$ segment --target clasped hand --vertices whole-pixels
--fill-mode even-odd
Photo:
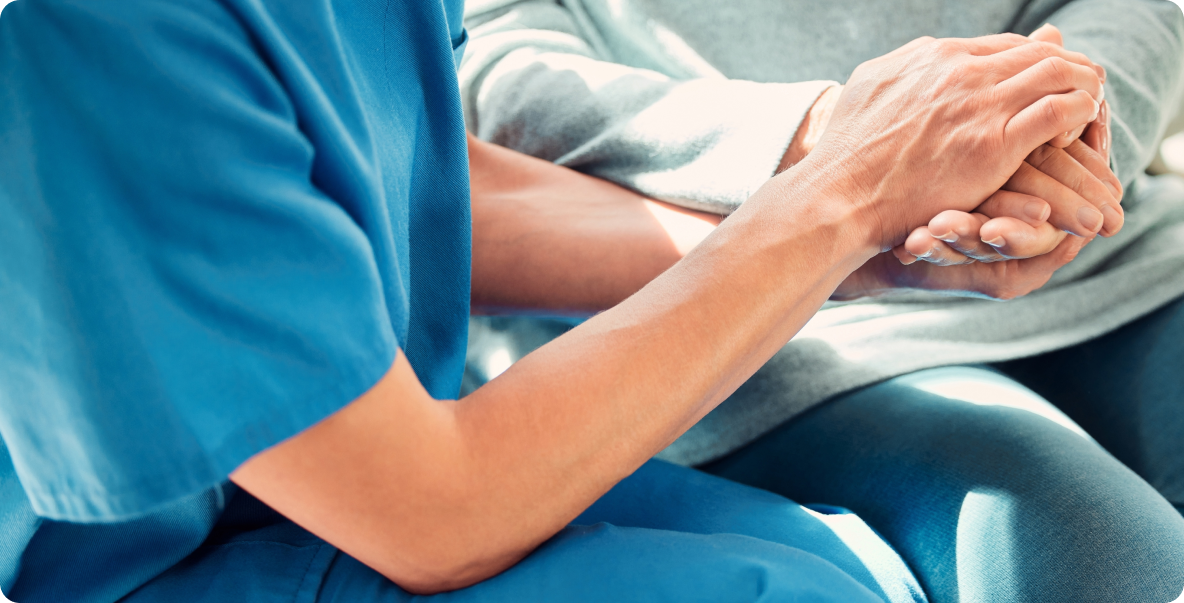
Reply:
[[[1111,236],[1123,227],[1121,183],[1109,168],[1110,135],[1108,107],[1104,98],[1105,71],[1078,53],[1048,51],[1048,46],[1062,47],[1060,32],[1047,25],[1030,36],[1037,44],[1026,52],[1049,52],[1048,58],[1010,78],[1013,84],[1030,86],[1033,94],[1049,95],[1031,107],[1047,102],[1045,119],[1065,121],[1073,110],[1081,121],[1031,151],[998,189],[971,211],[945,210],[915,229],[888,253],[881,253],[850,276],[835,292],[835,298],[844,299],[909,288],[1006,299],[1023,295],[1045,284],[1054,272],[1075,257],[1096,235]],[[830,93],[824,97],[837,106],[825,108],[825,114],[842,112],[843,95]],[[878,60],[886,60],[915,46],[931,42],[921,40]],[[946,153],[974,153],[976,149],[949,148]],[[1096,102],[1082,112],[1084,95]],[[1005,152],[994,162],[1006,164]],[[950,194],[959,195],[959,186],[953,186]],[[1023,116],[1023,111],[1010,121],[1009,126]],[[1076,104],[1069,95],[1081,95]]]

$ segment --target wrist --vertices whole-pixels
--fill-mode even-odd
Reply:
[[[793,229],[776,229],[771,232],[794,239],[784,251],[798,258],[812,257],[845,272],[851,272],[881,251],[881,233],[877,223],[871,219],[860,201],[865,194],[841,170],[833,169],[820,160],[807,160],[771,180],[726,221],[733,221],[741,213],[748,214],[758,224],[795,224]],[[753,214],[744,210],[750,206]]]

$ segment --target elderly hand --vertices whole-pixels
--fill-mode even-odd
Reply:
[[[815,171],[843,174],[840,196],[851,205],[850,210],[884,250],[900,244],[912,230],[946,209],[972,210],[1005,185],[1031,151],[1053,137],[1097,117],[1101,84],[1098,73],[1086,56],[1017,35],[1004,34],[973,39],[919,39],[887,55],[862,64],[855,70],[839,97],[831,120],[816,148],[787,175]]]
[[[1061,134],[1032,153],[1005,186],[972,214],[960,212],[944,212],[933,219],[929,224],[914,231],[905,244],[893,250],[902,263],[908,264],[919,259],[940,265],[955,265],[974,261],[989,262],[1032,257],[1050,252],[1061,242],[1067,232],[1088,238],[1097,232],[1105,236],[1116,234],[1123,224],[1121,184],[1109,168],[1110,129],[1108,104],[1103,100],[1097,120],[1071,132]],[[1031,38],[1061,45],[1060,33],[1054,26],[1046,25],[1033,34]],[[1105,71],[1099,67],[1100,76],[1105,82]],[[1060,140],[1072,135],[1071,141]]]

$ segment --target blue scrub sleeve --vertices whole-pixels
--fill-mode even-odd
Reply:
[[[385,290],[371,244],[347,204],[320,191],[311,173],[318,150],[303,133],[289,95],[236,17],[219,2],[154,2],[152,10],[121,10],[123,2],[18,2],[7,7],[0,29],[0,132],[12,137],[3,147],[29,150],[0,160],[0,238],[7,238],[0,262],[0,430],[34,510],[43,517],[79,522],[114,521],[136,517],[222,482],[245,459],[303,430],[357,398],[381,378],[393,361],[398,346],[391,318],[408,305]]]

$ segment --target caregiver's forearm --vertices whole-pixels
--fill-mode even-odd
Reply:
[[[472,303],[475,312],[498,313],[526,310],[564,314],[585,315],[604,310],[624,300],[673,264],[710,233],[722,218],[650,200],[616,185],[497,146],[470,138],[469,148],[472,197],[473,237]]]
[[[680,261],[630,298],[527,356],[475,393],[457,402],[431,400],[402,353],[387,376],[366,395],[293,439],[253,458],[232,475],[237,483],[296,522],[410,590],[428,593],[462,587],[496,574],[522,558],[724,399],[813,315],[843,277],[879,250],[868,223],[852,214],[851,193],[838,187],[831,169],[806,168],[801,175],[787,173],[770,184]]]

